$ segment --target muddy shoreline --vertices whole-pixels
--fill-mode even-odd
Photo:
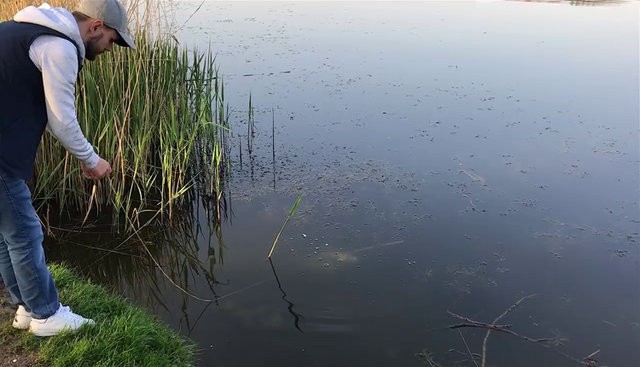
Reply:
[[[10,324],[16,308],[11,304],[9,295],[3,284],[0,283],[0,362],[0,367],[6,367],[11,366],[16,367],[33,366],[37,365],[37,356],[35,352],[24,350],[20,345],[20,338],[22,331],[13,330]]]

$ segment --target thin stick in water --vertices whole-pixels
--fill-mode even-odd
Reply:
[[[476,367],[478,367],[478,365],[476,361],[475,360],[474,356],[469,347],[460,329],[458,329],[458,331],[462,339],[468,353],[472,361]]]

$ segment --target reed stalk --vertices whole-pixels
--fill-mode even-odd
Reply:
[[[275,238],[269,253],[268,255],[268,259],[271,259],[273,253],[275,249],[280,236],[284,230],[288,222],[295,214],[300,203],[302,199],[302,195],[299,195],[289,212],[289,213],[287,217],[283,223]]]

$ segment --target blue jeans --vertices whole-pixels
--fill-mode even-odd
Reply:
[[[50,272],[45,262],[44,251],[42,245],[44,237],[41,225],[32,203],[30,190],[24,180],[4,176],[0,172],[0,275],[15,304],[22,305],[32,313],[32,317],[39,319],[47,318],[55,313],[59,307],[58,293]]]

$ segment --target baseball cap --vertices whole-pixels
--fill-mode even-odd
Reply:
[[[119,0],[81,0],[76,10],[92,18],[99,19],[103,21],[105,25],[116,30],[120,37],[120,38],[116,43],[121,46],[133,48],[135,49],[135,44],[127,29],[128,23],[126,10]]]

